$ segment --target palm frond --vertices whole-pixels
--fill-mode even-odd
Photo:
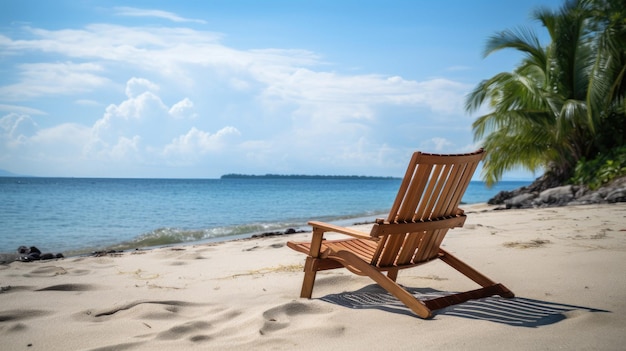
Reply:
[[[626,3],[622,0],[566,0],[557,12],[546,8],[539,8],[532,14],[550,34],[550,44],[542,46],[535,32],[523,27],[498,32],[486,42],[485,56],[504,49],[514,49],[523,55],[521,62],[512,72],[503,72],[481,82],[466,97],[466,109],[472,112],[487,106],[489,112],[477,118],[472,125],[475,140],[480,141],[488,151],[483,168],[483,177],[488,184],[498,181],[504,172],[519,167],[535,170],[539,167],[565,180],[572,171],[580,158],[589,157],[602,148],[610,148],[623,143],[626,139],[626,32]]]

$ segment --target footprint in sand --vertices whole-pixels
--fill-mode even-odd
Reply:
[[[245,249],[241,250],[244,251],[255,251],[261,249],[268,248],[272,249],[276,249],[284,247],[286,245],[283,243],[273,243],[275,244],[271,244],[266,247],[262,247],[258,245]]]
[[[192,342],[197,343],[206,342],[211,340],[216,336],[224,337],[235,330],[237,331],[243,328],[243,324],[236,322],[238,317],[244,313],[242,311],[225,308],[221,306],[215,306],[205,310],[201,318],[206,319],[192,321],[177,325],[167,330],[160,332],[156,335],[157,339],[173,340],[185,338]],[[223,324],[236,323],[237,326],[233,328]]]
[[[121,318],[137,318],[151,320],[168,319],[178,314],[180,309],[187,306],[195,306],[196,304],[180,301],[173,300],[167,301],[152,301],[140,300],[106,309],[90,309],[81,311],[73,314],[73,318],[80,321],[99,322],[109,321]]]
[[[79,276],[91,274],[91,270],[87,269],[65,269],[64,267],[56,266],[43,266],[45,267],[40,267],[33,270],[28,273],[22,275],[25,277],[53,277],[59,275],[63,275],[67,274],[73,276]]]
[[[91,351],[113,351],[111,350],[119,351],[128,350],[136,348],[145,343],[143,342],[131,342],[127,343],[123,343],[101,347],[94,349],[88,350]]]
[[[95,290],[97,289],[95,285],[87,284],[58,284],[60,285],[55,285],[35,290],[36,291],[64,291],[68,292],[77,291],[86,291]]]
[[[175,326],[169,329],[158,334],[157,339],[173,340],[178,339],[188,336],[190,334],[197,332],[205,332],[211,328],[211,323],[204,321],[193,321],[191,322],[187,322],[183,324]],[[192,341],[199,342],[199,341],[208,340],[209,337],[205,335],[195,335],[192,337]]]
[[[152,257],[158,259],[173,259],[168,265],[176,266],[185,265],[192,261],[210,259],[201,253],[208,250],[190,250],[182,248],[171,248],[170,250],[162,251],[158,252],[158,254]]]
[[[204,260],[209,258],[199,254],[190,254],[192,253],[185,255],[177,257],[175,261],[169,262],[168,265],[173,266],[177,266],[188,265],[191,261],[196,260]]]
[[[102,317],[111,316],[116,314],[122,311],[130,310],[142,305],[163,305],[167,307],[172,308],[184,306],[192,306],[196,304],[183,301],[169,300],[167,301],[136,301],[120,306],[110,309],[106,309],[99,312],[93,313],[93,317]]]
[[[294,331],[301,332],[308,329],[315,329],[316,332],[327,337],[337,337],[342,335],[345,329],[344,326],[331,323],[328,320],[328,314],[332,312],[331,308],[326,306],[318,305],[314,302],[307,303],[292,301],[292,302],[275,307],[268,310],[263,313],[264,322],[262,328],[258,331],[262,335],[267,335],[285,329],[285,332],[293,333]]]
[[[0,311],[0,341],[2,337],[1,335],[6,335],[16,333],[24,333],[29,329],[29,325],[20,321],[28,319],[35,318],[51,314],[52,312],[42,310],[28,309],[16,309],[14,310]]]
[[[59,275],[63,275],[68,273],[66,269],[62,267],[56,266],[43,266],[45,267],[40,267],[33,270],[28,273],[24,274],[24,277],[53,277]]]
[[[4,322],[15,321],[33,318],[42,316],[52,313],[47,311],[42,310],[28,309],[15,309],[13,310],[0,311],[0,322]]]
[[[8,285],[4,286],[0,286],[0,293],[4,294],[5,293],[13,293],[21,291],[29,291],[33,290],[33,287],[29,286],[17,286]]]

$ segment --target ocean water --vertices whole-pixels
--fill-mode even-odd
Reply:
[[[0,177],[0,252],[14,252],[21,245],[38,247],[41,251],[74,255],[109,249],[130,249],[181,243],[225,240],[274,231],[283,231],[288,228],[307,229],[306,222],[313,219],[348,224],[372,219],[385,213],[391,207],[401,179],[270,179],[262,178],[240,179],[106,179],[84,178],[24,178]],[[485,202],[501,190],[513,190],[531,182],[501,182],[489,190],[482,182],[472,182],[462,201],[466,203]]]

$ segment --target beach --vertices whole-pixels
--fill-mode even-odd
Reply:
[[[318,273],[312,300],[299,298],[305,256],[286,247],[286,241],[307,241],[311,233],[301,233],[196,245],[173,246],[111,254],[100,256],[70,257],[45,261],[5,263],[0,265],[0,350],[299,350],[327,349],[332,350],[400,350],[417,349],[446,350],[623,350],[626,340],[626,203],[496,211],[489,205],[465,206],[468,217],[464,227],[449,231],[443,247],[490,278],[509,287],[517,296],[512,299],[494,297],[468,302],[436,311],[432,320],[421,319],[392,299],[368,278],[357,276],[342,268]],[[442,262],[434,262],[400,272],[398,282],[416,294],[434,294],[475,289],[477,285]],[[367,233],[371,225],[354,226]]]

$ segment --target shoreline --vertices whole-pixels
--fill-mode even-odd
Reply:
[[[626,258],[626,203],[605,205],[591,205],[500,211],[490,211],[484,206],[464,206],[468,217],[464,227],[451,230],[442,246],[494,280],[508,286],[517,296],[513,299],[491,298],[469,302],[436,312],[432,320],[420,319],[391,301],[368,278],[356,276],[344,269],[319,272],[312,300],[298,298],[305,256],[286,247],[286,240],[308,240],[311,232],[193,245],[178,245],[98,257],[74,257],[48,261],[16,262],[0,265],[0,345],[5,349],[88,350],[118,349],[131,350],[226,349],[318,350],[321,341],[332,349],[360,348],[401,350],[420,345],[436,350],[467,349],[499,350],[556,349],[594,349],[617,350],[623,346],[626,323],[626,279],[622,268]],[[415,293],[458,291],[474,288],[475,284],[443,264],[435,262],[401,271],[397,281]],[[353,226],[368,233],[369,224]],[[354,301],[371,301],[365,306]]]
[[[220,236],[216,237],[190,241],[185,241],[144,246],[135,246],[130,243],[125,242],[112,245],[98,249],[91,248],[77,249],[65,252],[61,252],[65,258],[83,257],[98,256],[105,253],[121,253],[150,250],[162,248],[192,245],[199,245],[260,238],[268,236],[289,235],[310,231],[310,227],[306,224],[295,228],[289,227],[282,228],[283,233],[279,230]],[[387,213],[380,213],[371,215],[350,217],[344,216],[337,216],[342,219],[332,220],[328,222],[334,224],[342,226],[352,226],[369,225],[373,224],[376,218],[384,217]],[[485,202],[460,205],[467,213],[472,213],[478,211],[492,211],[497,209],[498,205],[490,205]],[[4,264],[19,259],[20,254],[12,252],[0,252],[0,264]],[[287,231],[296,231],[293,233],[287,233]]]

